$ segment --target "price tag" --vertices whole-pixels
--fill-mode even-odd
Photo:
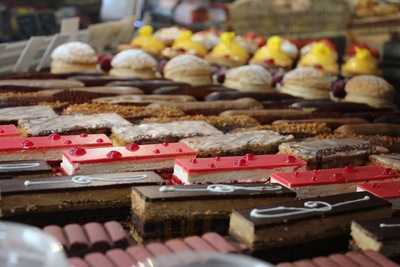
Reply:
[[[61,22],[61,28],[60,33],[65,34],[71,34],[75,33],[79,31],[79,25],[80,19],[77,17],[72,17],[74,18],[63,19]]]
[[[29,70],[37,61],[42,55],[43,54],[51,39],[51,37],[44,37],[40,36],[42,37],[31,37],[28,42],[17,61],[14,68],[14,72],[25,72]]]
[[[55,48],[65,43],[70,39],[70,35],[66,34],[57,34],[52,37],[52,38],[43,55],[39,63],[36,68],[36,71],[39,71],[50,66],[51,62],[51,54]]]

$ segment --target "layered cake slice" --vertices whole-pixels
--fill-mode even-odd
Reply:
[[[26,178],[37,178],[42,177],[51,176],[52,172],[52,168],[46,161],[40,160],[19,160],[17,161],[0,161],[0,179]]]
[[[16,126],[12,124],[8,124],[10,125],[0,125],[0,138],[5,137],[13,137],[20,136],[20,134]]]
[[[0,161],[29,160],[39,160],[54,161],[61,160],[64,150],[70,148],[75,151],[87,147],[104,147],[111,146],[112,142],[106,135],[100,134],[86,135],[88,134],[74,135],[66,135],[62,136],[58,134],[52,134],[48,136],[30,137],[26,138],[22,137],[3,138],[0,143]]]
[[[159,123],[145,123],[137,125],[122,127],[114,127],[112,130],[112,137],[114,144],[120,145],[124,145],[132,143],[145,144],[169,142],[177,142],[184,138],[199,136],[222,135],[222,132],[218,130],[214,127],[207,123],[202,121],[177,121],[179,122]]]
[[[132,144],[125,147],[115,147],[91,149],[70,150],[64,152],[61,166],[64,172],[69,175],[77,173],[81,174],[105,172],[109,173],[125,171],[152,170],[172,169],[176,159],[183,158],[192,158],[197,154],[191,149],[182,143],[163,143],[165,144],[143,145]]]
[[[90,219],[99,220],[110,219],[114,217],[121,218],[128,215],[130,207],[130,199],[131,187],[135,185],[148,185],[161,184],[162,180],[160,176],[153,172],[129,172],[125,173],[120,173],[55,177],[51,177],[36,179],[22,179],[0,180],[1,195],[0,216],[15,221],[28,222],[42,225],[48,225],[50,221],[55,224],[81,220],[85,221]]]
[[[393,206],[394,209],[400,209],[400,181],[391,181],[393,182],[375,183],[366,183],[362,184],[357,187],[357,191],[366,191],[376,196],[387,200],[391,202]]]
[[[400,244],[400,218],[387,218],[389,219],[369,220],[357,220],[352,222],[351,229],[351,234],[352,240],[351,244],[352,248],[356,250],[373,251],[381,253],[388,257],[395,258],[399,258],[400,254],[399,248]]]
[[[207,231],[216,231],[220,233],[227,233],[229,221],[229,216],[234,208],[244,209],[254,207],[268,203],[271,204],[280,203],[294,198],[295,194],[290,190],[275,184],[254,183],[252,184],[228,185],[217,184],[211,185],[169,186],[151,186],[147,187],[141,186],[132,188],[132,217],[134,228],[133,232],[135,237],[138,241],[145,240],[163,238],[168,238],[203,233]]]
[[[314,170],[310,171],[283,173],[275,173],[271,175],[271,182],[278,183],[297,192],[298,197],[302,198],[331,195],[342,193],[355,192],[358,184],[368,182],[380,182],[400,178],[400,174],[390,169],[378,166],[369,165],[371,166],[350,167],[330,169]]]
[[[290,135],[286,136],[272,131],[264,130],[259,131],[250,131],[226,134],[222,135],[187,138],[180,141],[198,152],[199,156],[206,157],[236,155],[243,155],[247,153],[262,154],[277,153],[279,144],[293,140],[293,136]]]
[[[183,184],[210,183],[245,181],[267,181],[272,173],[282,171],[292,172],[300,169],[305,165],[304,161],[300,160],[293,156],[280,154],[281,155],[258,155],[248,154],[244,156],[223,157],[207,158],[177,159],[174,168],[174,179]]]
[[[277,258],[303,256],[308,253],[307,257],[347,250],[351,221],[361,219],[378,219],[390,217],[392,212],[390,203],[367,192],[353,192],[331,196],[298,200],[277,205],[264,205],[257,208],[243,210],[235,209],[231,215],[230,222],[230,234],[251,248],[254,252],[272,260]]]
[[[112,127],[118,127],[131,125],[129,122],[120,116],[114,113],[99,113],[101,114],[89,115],[67,115],[50,118],[26,119],[19,120],[19,126],[27,136],[39,136],[48,135],[52,133],[67,134],[78,134],[83,132],[92,133],[110,133]]]
[[[370,156],[370,160],[375,164],[383,166],[387,168],[391,168],[397,171],[400,171],[400,154],[394,153],[393,154],[389,154],[373,155]]]
[[[57,117],[57,115],[52,108],[45,106],[41,106],[24,106],[18,107],[0,108],[0,123],[5,124],[9,123],[16,124],[19,120],[24,119],[31,119],[46,118],[48,119]]]
[[[310,169],[320,169],[341,167],[363,165],[368,161],[369,155],[373,152],[374,148],[369,141],[354,138],[340,139],[321,139],[314,138],[299,142],[293,142],[281,144],[279,147],[279,153],[290,154],[307,161],[307,167]]]

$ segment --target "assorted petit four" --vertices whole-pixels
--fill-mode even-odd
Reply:
[[[278,183],[296,192],[299,198],[304,198],[320,196],[334,195],[339,193],[355,192],[358,184],[369,182],[380,182],[396,180],[400,179],[400,173],[384,167],[370,165],[370,166],[347,167],[343,168],[301,171],[282,173],[275,172],[271,176],[271,182]]]
[[[84,132],[93,133],[91,132],[100,133],[104,133],[111,132],[111,127],[132,125],[126,120],[115,113],[97,113],[99,114],[87,115],[66,115],[49,118],[23,119],[19,120],[19,127],[21,128],[23,133],[29,136],[42,136],[54,133],[63,134],[76,134]]]
[[[213,183],[239,182],[248,181],[252,182],[259,181],[268,181],[268,180],[272,173],[281,171],[288,172],[296,171],[304,167],[305,162],[293,156],[283,155],[259,155],[247,154],[244,156],[205,158],[179,159],[176,160],[174,168],[174,178],[184,184]]]
[[[214,136],[194,137],[181,140],[181,142],[193,149],[202,157],[207,156],[242,155],[249,153],[260,154],[266,154],[278,152],[278,146],[285,142],[293,141],[293,136],[289,135],[283,135],[269,130],[249,131],[246,131]]]
[[[3,138],[0,143],[0,161],[31,160],[60,161],[64,150],[69,149],[75,149],[75,150],[92,147],[92,148],[99,147],[107,147],[112,145],[111,141],[105,134],[91,134],[69,135],[60,135],[55,133],[48,136],[24,137],[19,137]]]
[[[145,185],[158,184],[162,183],[162,178],[154,172],[116,172],[108,174],[99,174],[67,176],[48,177],[37,179],[14,179],[0,180],[0,185],[2,196],[0,210],[0,214],[3,219],[14,220],[27,223],[28,222],[34,223],[40,225],[46,225],[50,222],[57,223],[69,223],[74,221],[92,219],[116,218],[120,219],[127,215],[130,207],[130,190],[133,185]]]
[[[61,167],[64,172],[69,175],[77,174],[104,173],[108,173],[132,171],[157,170],[172,169],[174,165],[175,159],[182,158],[193,158],[196,154],[196,152],[183,143],[169,143],[146,145],[138,145],[134,143],[123,147],[113,147],[90,149],[81,148],[77,149],[71,149],[64,152],[62,159]]]
[[[321,169],[341,167],[362,165],[367,163],[369,155],[374,152],[374,148],[369,141],[361,139],[352,138],[334,139],[326,139],[312,138],[299,142],[294,142],[284,143],[279,146],[279,152],[281,153],[293,155],[306,161],[308,169]]]
[[[251,248],[255,252],[262,251],[263,258],[270,259],[290,257],[290,254],[298,252],[296,248],[303,249],[308,246],[310,254],[306,257],[311,257],[313,253],[319,254],[321,249],[326,248],[325,254],[343,251],[348,245],[348,236],[350,232],[350,227],[352,220],[382,219],[391,217],[391,203],[366,192],[352,192],[354,193],[339,194],[332,196],[306,199],[272,205],[265,205],[255,208],[244,210],[234,210],[230,219],[230,234]]]
[[[370,220],[366,220],[362,219],[353,221],[351,225],[351,246],[354,250],[371,251],[377,252],[391,258],[398,258],[400,255],[398,248],[400,241],[399,229],[400,225],[400,218],[388,218],[386,219]]]
[[[125,145],[133,143],[142,144],[149,144],[153,143],[156,144],[168,142],[169,143],[177,142],[185,138],[201,136],[215,136],[222,135],[222,132],[206,122],[200,121],[177,121],[179,122],[159,123],[143,123],[139,125],[135,125],[123,127],[114,127],[112,130],[112,136],[114,144],[119,145]]]
[[[185,186],[177,185],[155,186],[142,186],[133,188],[132,193],[132,219],[134,227],[134,237],[138,240],[148,240],[169,237],[182,237],[195,234],[200,234],[209,231],[216,231],[222,234],[226,234],[229,226],[229,216],[233,208],[244,209],[268,203],[273,204],[284,202],[294,198],[295,194],[291,191],[281,186],[274,184],[254,183],[252,184],[229,185],[223,184],[197,185]]]
[[[365,191],[370,193],[376,196],[387,200],[391,202],[393,206],[394,209],[399,209],[400,207],[400,182],[398,181],[387,181],[389,182],[385,182],[379,183],[378,182],[372,183],[367,183],[361,184],[357,186],[357,191]]]

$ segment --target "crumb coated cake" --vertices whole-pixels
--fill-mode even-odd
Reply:
[[[0,109],[0,123],[4,124],[5,123],[14,123],[19,121],[17,120],[25,119],[52,118],[57,117],[57,115],[52,108],[46,106],[42,106],[39,105],[35,106],[28,106],[14,107],[4,108]]]
[[[122,127],[114,127],[112,130],[112,136],[114,144],[119,145],[126,145],[132,143],[142,144],[159,143],[167,142],[168,143],[177,142],[184,138],[200,136],[222,135],[222,132],[221,132],[206,122],[200,121],[177,121],[179,122],[157,123],[144,123],[137,125]]]
[[[184,116],[175,118],[167,117],[161,117],[147,118],[142,121],[147,122],[154,122],[163,123],[175,121],[204,121],[212,125],[218,129],[224,132],[228,132],[238,128],[248,128],[258,126],[259,124],[255,119],[249,116],[242,115],[234,116],[212,116],[196,115],[191,116]]]
[[[299,142],[292,142],[281,144],[279,147],[279,153],[290,154],[296,156],[306,161],[308,169],[331,168],[362,165],[366,163],[370,154],[372,153],[374,149],[370,142],[366,140],[354,138],[332,139],[325,139],[312,138]]]
[[[102,114],[86,115],[65,115],[52,118],[24,119],[19,121],[19,127],[22,129],[23,133],[29,136],[39,136],[48,135],[52,133],[73,134],[87,132],[105,133],[110,132],[112,127],[117,126],[126,126],[132,124],[117,114],[113,113],[100,113]]]
[[[272,131],[264,130],[259,131],[254,131],[231,133],[223,135],[203,137],[194,137],[181,140],[181,142],[196,150],[200,156],[211,156],[234,155],[243,155],[247,153],[262,154],[276,153],[278,148],[281,143],[291,141],[293,140],[293,136],[289,135],[285,136]]]
[[[101,113],[106,113],[110,112],[119,114],[121,116],[130,120],[137,120],[142,119],[148,117],[155,117],[159,116],[164,117],[177,117],[185,115],[182,111],[176,108],[172,107],[146,108],[148,107],[117,105],[103,103],[86,103],[82,104],[71,105],[66,109],[64,110],[64,114],[68,115],[75,114],[85,114],[87,115]]]

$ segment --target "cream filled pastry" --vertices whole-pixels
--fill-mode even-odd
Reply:
[[[157,63],[155,59],[151,56],[143,51],[134,49],[129,49],[131,50],[126,50],[119,53],[114,57],[111,63],[112,67],[110,71],[111,76],[131,78],[152,79],[156,78],[156,71]]]
[[[52,61],[51,64],[51,73],[57,74],[68,73],[91,73],[100,72],[97,68],[97,57],[96,53],[92,47],[85,43],[79,42],[70,42],[57,47],[52,53],[51,56]]]
[[[327,74],[323,71],[315,68],[309,67],[301,67],[293,70],[287,73],[284,77],[282,86],[279,87],[278,90],[286,94],[307,99],[329,99],[330,95],[329,96],[331,85],[335,78]]]
[[[257,65],[247,65],[231,69],[227,71],[224,86],[228,88],[236,89],[240,91],[249,92],[249,91],[262,92],[272,91],[272,77],[270,73],[266,69],[261,66]]]
[[[380,77],[371,75],[361,75],[355,77],[351,79],[346,83],[345,90],[347,94],[343,101],[349,102],[364,103],[376,108],[394,108],[395,106],[393,102],[395,95],[395,89],[387,81]]]
[[[212,83],[211,73],[212,71],[211,66],[204,60],[198,57],[191,55],[180,55],[170,60],[165,66],[164,70],[164,74],[165,78],[178,82],[184,82],[195,86],[200,85],[207,85]]]

